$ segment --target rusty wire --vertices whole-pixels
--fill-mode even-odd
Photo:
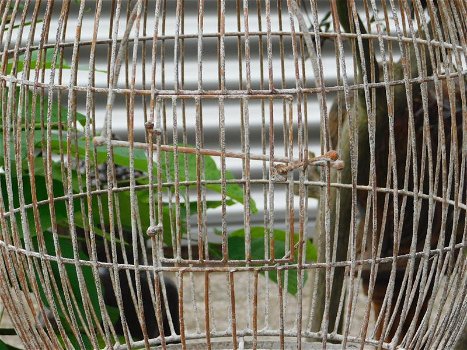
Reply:
[[[451,348],[465,330],[467,305],[466,215],[467,107],[467,8],[464,2],[371,0],[348,1],[348,30],[339,17],[343,2],[335,0],[178,1],[37,1],[3,0],[0,4],[2,156],[0,189],[0,298],[25,348],[148,348],[176,342],[180,348],[397,348]],[[241,255],[230,242],[234,215],[240,206]],[[122,323],[121,335],[106,304],[109,285],[115,290],[115,313]],[[144,317],[148,307],[154,313],[158,330],[168,327],[167,333],[154,336]],[[242,202],[233,207],[230,187],[239,185]],[[317,262],[308,259],[311,236],[318,251]],[[258,241],[256,225],[263,228],[261,256],[254,249]],[[175,292],[179,319],[169,311]],[[129,301],[134,307],[136,321],[124,309]],[[326,30],[320,27],[327,12],[332,23]],[[132,321],[140,327],[141,337],[131,334]],[[279,249],[276,229],[285,232]],[[119,179],[122,166],[129,173],[125,181]],[[211,206],[218,206],[214,225]],[[212,162],[217,166],[216,178],[212,178]],[[206,69],[214,62],[217,71]],[[67,252],[62,240],[70,241]],[[319,198],[318,206],[308,197]]]

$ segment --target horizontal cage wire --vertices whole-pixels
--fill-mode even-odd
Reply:
[[[7,344],[26,349],[90,348],[279,349],[442,349],[467,347],[467,197],[466,193],[467,127],[467,6],[464,1],[406,0],[230,0],[108,0],[59,0],[39,1],[1,0],[0,5],[0,94],[1,98],[0,197],[0,349]]]

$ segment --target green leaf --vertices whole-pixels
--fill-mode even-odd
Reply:
[[[41,129],[41,124],[43,121],[44,129],[47,124],[48,104],[48,99],[47,95],[42,96],[38,92],[34,99],[34,95],[32,91],[27,89],[26,99],[23,99],[21,126],[24,131],[26,119],[30,124],[33,120],[35,124],[35,129]],[[65,131],[67,128],[67,116],[68,110],[66,104],[59,105],[55,99],[52,102],[50,127],[54,130],[59,129],[59,124]],[[19,112],[20,88],[18,87],[15,94],[13,115],[7,117],[12,118],[16,118]],[[86,122],[86,116],[78,112],[74,112],[72,119],[77,121],[79,125],[84,126]],[[3,129],[3,120],[4,118],[3,113],[4,109],[6,112],[6,106],[2,106],[0,109],[0,128]],[[9,99],[8,95],[9,89],[4,89],[4,94],[2,97],[2,103],[9,103]],[[35,101],[35,107],[33,112],[33,99]]]
[[[85,291],[80,290],[78,280],[78,276],[75,265],[70,264],[66,264],[65,269],[67,277],[70,281],[71,289],[76,299],[77,308],[73,307],[78,325],[81,330],[83,326],[76,314],[78,311],[85,317],[83,300],[80,294],[87,292],[91,301],[91,306],[94,310],[100,323],[102,320],[102,315],[100,311],[99,306],[96,283],[91,267],[82,265],[81,269],[84,281]],[[65,316],[70,310],[62,310],[57,302],[60,298],[66,309],[65,296],[63,286],[58,267],[57,262],[50,262],[53,274],[52,278],[56,281],[58,289],[58,293],[54,293],[54,297],[60,318],[63,325],[73,344],[77,345],[78,341],[74,336],[72,330],[72,325],[67,323]],[[71,237],[59,236],[58,238],[62,256],[68,258],[73,258],[73,249],[71,241]],[[53,237],[51,232],[44,233],[44,239],[46,246],[47,253],[56,257],[56,251],[53,242]],[[106,306],[107,311],[112,322],[115,322],[119,317],[119,312],[117,307]],[[87,348],[91,348],[92,345],[90,340],[82,330],[81,333],[82,338]],[[42,286],[39,286],[43,303],[50,308],[50,306],[45,296],[45,292]],[[79,258],[85,260],[89,260],[89,258],[83,251],[83,249],[79,249]],[[34,245],[37,247],[37,240]],[[101,340],[98,341],[101,345]]]
[[[244,229],[239,229],[229,234],[228,239],[228,253],[229,259],[236,260],[245,260],[245,233]],[[264,237],[267,232],[264,227],[251,227],[250,230],[251,243],[250,247],[252,259],[257,260],[265,259],[265,253]],[[273,231],[275,255],[278,258],[284,258],[286,251],[286,232],[282,230],[276,229]],[[294,295],[298,292],[297,283],[297,270],[288,270],[287,291]],[[316,252],[316,248],[308,239],[305,244],[306,254],[306,261],[316,261],[317,257]],[[214,244],[210,243],[208,248],[213,257],[221,258],[219,244]],[[269,278],[276,283],[278,282],[277,277],[277,273],[274,271],[267,274]],[[294,241],[298,242],[299,236],[297,233],[294,237]],[[306,281],[307,275],[306,270],[304,273],[304,281]],[[294,258],[297,259],[297,251]]]
[[[65,264],[65,273],[70,283],[71,291],[76,299],[77,308],[73,307],[75,314],[79,311],[84,317],[85,313],[84,304],[82,297],[82,293],[88,293],[91,302],[91,306],[95,311],[99,321],[101,321],[102,317],[99,306],[96,283],[92,270],[90,266],[81,266],[81,269],[86,290],[82,290],[78,282],[78,274],[75,265],[71,264]],[[49,261],[53,274],[52,278],[57,282],[58,293],[54,293],[54,298],[61,321],[66,327],[72,327],[66,321],[65,315],[69,314],[69,310],[62,310],[57,299],[61,299],[65,308],[66,308],[64,289],[62,279],[60,275],[58,265],[56,261]],[[73,248],[70,236],[58,236],[58,240],[62,257],[69,258],[73,258]],[[43,237],[45,244],[47,253],[53,256],[57,256],[52,233],[46,230]],[[43,301],[46,306],[50,307],[48,301],[45,297],[45,293],[43,286],[39,286]],[[79,258],[85,260],[89,260],[89,257],[80,248]],[[76,319],[80,328],[83,326],[77,316]],[[38,243],[36,238],[33,245],[38,249]]]
[[[219,207],[222,205],[222,201],[205,200],[204,202],[206,206],[206,209],[214,209]],[[194,201],[190,202],[190,213],[193,214],[197,213],[198,209],[198,206],[197,201]],[[226,199],[226,205],[228,206],[233,205],[236,203],[234,201]]]
[[[45,50],[45,57],[43,53],[42,55],[41,62],[39,62],[38,57],[39,57],[38,50],[34,50],[31,54],[29,58],[30,63],[29,66],[29,70],[35,70],[37,65],[42,69],[52,69],[53,64],[54,48],[49,48]],[[26,54],[22,54],[17,57],[16,63],[16,75],[24,70],[26,59]],[[55,67],[57,69],[72,69],[68,62],[64,58],[60,64],[60,52],[58,52]],[[13,56],[10,56],[7,64],[6,71],[6,75],[11,74],[13,67]],[[106,70],[98,69],[94,69],[95,72],[106,73],[108,72]],[[30,21],[23,23],[23,27],[29,26],[33,23]],[[39,19],[34,23],[37,24],[43,22],[43,19]],[[21,26],[21,24],[15,24],[12,28],[17,28]],[[80,70],[88,70],[87,66],[83,68],[77,68]],[[85,12],[89,12],[90,8],[86,8]],[[4,30],[8,30],[7,26]]]
[[[17,28],[22,27],[30,26],[33,22],[31,21],[27,21],[23,24],[19,23],[12,26],[13,29]],[[40,23],[44,22],[43,21],[42,19],[38,19],[35,23],[35,24]],[[6,32],[9,28],[9,26],[6,26],[5,29]]]
[[[178,169],[180,182],[187,181],[196,181],[197,177],[196,170],[196,156],[192,154],[181,155],[181,153],[178,158],[179,167]],[[227,205],[232,205],[236,203],[244,205],[244,199],[243,188],[237,184],[227,184],[226,189]],[[221,177],[221,173],[212,157],[208,156],[203,156],[205,168],[205,180],[219,180]],[[130,165],[130,155],[129,148],[119,147],[113,147],[113,159],[115,164],[127,167]],[[148,172],[148,161],[146,151],[142,149],[134,149],[134,169],[143,172]],[[169,178],[173,181],[175,177],[175,164],[173,155],[167,154],[167,165],[163,160],[162,169],[162,178],[164,182]],[[86,140],[82,137],[77,140],[77,148],[74,142],[71,147],[71,152],[79,155],[84,159],[86,148]],[[97,163],[105,163],[107,160],[107,145],[97,146]],[[54,150],[58,150],[60,145],[58,135],[52,135],[53,139],[51,143]],[[221,185],[207,184],[207,188],[216,192],[221,193]],[[257,213],[257,208],[253,199],[250,199],[250,208],[253,213]],[[227,170],[226,175],[226,179],[234,179],[233,175]],[[185,176],[185,155],[186,157],[188,172],[188,177]],[[66,140],[61,140],[62,147],[66,147]],[[153,170],[156,174],[156,165]]]
[[[38,201],[43,201],[48,199],[46,181],[44,177],[40,176],[35,176],[35,185],[36,189],[35,194]],[[50,209],[48,204],[43,204],[38,207],[39,217],[42,229],[42,230],[46,230],[51,227]],[[32,203],[32,195],[31,178],[27,175],[23,175],[21,178],[23,182],[23,192],[25,203],[27,205]],[[54,212],[56,220],[61,221],[67,220],[65,201],[56,201],[54,205],[55,212]],[[27,221],[27,223],[31,237],[35,237],[37,235],[35,222],[32,208],[25,209]],[[12,199],[14,208],[19,208],[19,191],[18,178],[14,175],[12,178],[12,189],[13,197]],[[61,182],[53,180],[52,182],[54,198],[64,195],[63,186]],[[2,189],[2,196],[5,202],[8,206],[9,198],[6,186],[5,174],[0,174],[0,182]],[[18,212],[13,216],[16,221],[20,236],[23,237],[24,233],[21,221],[21,213]]]
[[[179,154],[178,159],[179,181],[197,181],[197,168],[196,155],[192,154]],[[204,176],[205,180],[221,180],[221,171],[217,166],[213,158],[209,156],[203,156],[204,170]],[[243,188],[237,184],[227,184],[226,189],[225,189],[227,198],[237,203],[244,205],[244,197]],[[163,158],[162,163],[163,177],[167,177],[167,173],[168,173],[172,181],[175,179],[175,155],[167,154],[167,166]],[[207,188],[216,192],[221,193],[222,186],[219,184],[207,184]],[[252,213],[254,214],[258,211],[254,200],[250,198],[250,208]],[[234,178],[231,172],[226,171],[225,176],[227,180],[233,180]],[[185,176],[185,161],[188,168],[188,176]],[[167,172],[167,167],[169,171]]]
[[[120,312],[118,308],[119,307],[115,307],[106,305],[106,308],[109,315],[110,320],[112,324],[115,324],[116,322],[120,317]],[[105,286],[101,286],[104,288],[105,288]]]
[[[41,59],[42,62],[39,62],[39,55],[37,50],[33,51],[30,55],[29,59],[30,63],[29,68],[30,70],[34,70],[38,64],[41,68],[48,69],[52,68],[53,64],[54,48],[50,48],[45,51],[45,57],[43,53]],[[24,64],[26,60],[26,54],[21,54],[18,58],[16,64],[16,73],[22,72],[24,69]],[[55,66],[58,70],[61,66],[62,69],[71,69],[65,59],[60,66],[60,56],[58,52],[57,57],[57,61]],[[7,65],[6,74],[11,74],[13,67],[12,56]]]
[[[117,147],[113,147],[113,157],[114,163],[123,166],[130,168],[130,152],[129,148]],[[145,150],[141,149],[134,149],[134,169],[143,172],[148,172],[148,162]],[[97,159],[97,163],[105,163],[107,160],[107,150],[106,146],[99,146],[97,154],[98,154]]]
[[[26,160],[28,154],[27,149],[28,145],[27,142],[29,135],[25,132],[21,132],[21,138],[20,149],[18,155],[19,159],[16,159],[15,150],[16,134],[15,136],[11,131],[9,136],[10,140],[9,145],[10,149],[10,153],[11,167],[15,166],[17,160]],[[5,161],[4,152],[5,152],[4,135],[0,129],[0,166],[5,167]],[[41,131],[34,131],[34,143],[37,143],[41,138]],[[24,170],[27,171],[27,166]]]
[[[51,174],[54,181],[62,183],[62,189],[65,185],[62,180],[67,178],[67,172],[69,168],[65,166],[63,171],[60,162],[52,162],[52,170]],[[34,172],[35,176],[42,177],[46,178],[46,170],[44,167],[43,157],[37,157],[34,161]],[[78,193],[80,192],[78,180],[76,171],[72,169],[72,188],[74,193]],[[22,166],[27,170],[28,165],[27,163]],[[55,194],[55,187],[54,190],[54,197],[56,197]]]
[[[15,329],[13,328],[2,328],[4,327],[0,328],[0,336],[18,335]]]
[[[85,227],[82,214],[80,211],[74,213],[74,220],[75,226],[81,228],[81,229],[85,229]],[[112,236],[108,233],[103,231],[95,225],[93,225],[93,230],[96,236],[98,236],[109,241],[110,243],[111,237]],[[118,244],[122,244],[122,241],[121,241],[117,238],[115,238],[115,242]],[[127,242],[123,242],[123,243],[128,246],[131,245]]]
[[[114,164],[129,167],[130,165],[130,157],[129,148],[117,147],[113,147],[113,156]],[[139,171],[146,172],[148,171],[148,163],[146,153],[143,149],[134,149],[134,168]],[[86,141],[85,137],[80,137],[75,141],[74,139],[71,145],[71,153],[84,159],[86,152]],[[106,163],[107,159],[107,145],[102,145],[97,147],[96,146],[97,159],[97,163],[100,164]],[[60,141],[57,134],[53,134],[51,142],[52,150],[57,152],[60,148],[60,143],[62,148],[62,149],[67,147],[66,137]],[[92,148],[92,139],[90,142]]]
[[[131,216],[131,200],[129,191],[117,192],[114,195],[114,217],[120,221],[123,229],[131,232],[132,227]],[[93,218],[95,226],[99,226],[101,218],[106,226],[110,224],[109,218],[108,197],[107,193],[103,193],[92,197],[92,210],[94,214]],[[175,225],[175,211],[174,204],[171,209],[167,203],[163,203],[163,240],[166,245],[172,246],[172,231],[175,235],[176,230]],[[149,192],[146,190],[136,191],[136,199],[138,206],[138,214],[141,222],[143,233],[147,230],[150,225],[149,198]],[[181,213],[180,217],[181,227],[181,236],[185,235],[186,231],[186,213],[185,205],[181,202]],[[98,200],[97,196],[100,196],[102,203],[102,217],[99,213]],[[117,217],[116,204],[115,199],[118,199],[118,204],[120,215]],[[107,240],[111,237],[106,236]]]
[[[317,247],[313,242],[312,240],[307,240],[306,243],[306,261],[311,261],[316,262],[318,259],[318,254]]]
[[[317,252],[316,247],[310,240],[306,240],[305,248],[306,252],[305,257],[306,261],[317,261]],[[260,226],[250,227],[250,234],[252,242],[259,239],[264,245],[264,237],[266,229]],[[278,242],[285,242],[287,234],[284,230],[274,229],[273,233],[275,244]],[[239,229],[229,234],[229,238],[232,237],[238,237],[245,238],[245,233],[244,229]],[[264,259],[264,251],[260,252],[261,251],[256,252],[256,256],[252,250],[253,259]],[[276,257],[281,257],[285,255],[285,251],[276,250]],[[299,239],[299,235],[295,233],[294,238],[294,242],[297,243]]]
[[[85,291],[79,289],[78,276],[76,268],[73,264],[65,264],[65,273],[70,282],[71,290],[76,299],[77,307],[73,306],[73,310],[79,327],[81,336],[86,348],[92,348],[91,341],[84,331],[83,326],[76,314],[78,311],[85,317],[83,300],[80,294],[87,292],[91,301],[91,306],[94,310],[98,318],[98,322],[102,322],[102,315],[100,311],[99,306],[96,283],[91,267],[82,265],[81,269],[84,281]],[[54,261],[50,262],[53,274],[51,277],[56,281],[58,292],[54,292],[53,296],[61,322],[72,344],[78,347],[79,343],[72,330],[72,325],[67,322],[65,315],[69,314],[69,310],[62,310],[57,300],[61,300],[66,309],[64,290],[57,263]],[[59,243],[62,256],[68,258],[73,258],[73,248],[70,236],[58,236]],[[53,240],[53,236],[51,232],[44,232],[44,239],[47,253],[56,257],[56,252]],[[118,308],[106,305],[106,309],[109,315],[111,322],[114,323],[120,317]],[[47,299],[44,288],[38,283],[41,298],[46,307],[51,307]],[[82,247],[78,247],[79,251],[79,258],[83,260],[89,260]],[[99,337],[98,341],[102,348],[105,346],[104,340]],[[38,247],[37,239],[34,239],[34,245],[36,250]],[[102,285],[103,293],[105,296],[105,286]],[[65,348],[65,344],[60,337],[60,341]],[[36,278],[39,283],[39,277],[37,274]]]
[[[20,350],[22,349],[13,346],[6,343],[0,339],[0,350]]]

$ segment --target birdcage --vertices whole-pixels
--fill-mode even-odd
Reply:
[[[378,0],[346,1],[248,0],[23,1],[1,0],[0,39],[1,45],[0,294],[2,305],[0,336],[16,334],[16,338],[0,337],[0,347],[18,338],[26,349],[84,348],[281,349],[288,348],[449,349],[462,337],[467,321],[466,224],[467,87],[467,7],[464,1]]]

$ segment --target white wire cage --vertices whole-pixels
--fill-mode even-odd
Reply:
[[[466,324],[466,211],[467,49],[467,5],[462,1],[295,1],[149,0],[125,1],[7,1],[0,2],[1,71],[0,78],[2,142],[0,184],[0,297],[16,333],[26,348],[289,348],[451,348],[461,336]]]

